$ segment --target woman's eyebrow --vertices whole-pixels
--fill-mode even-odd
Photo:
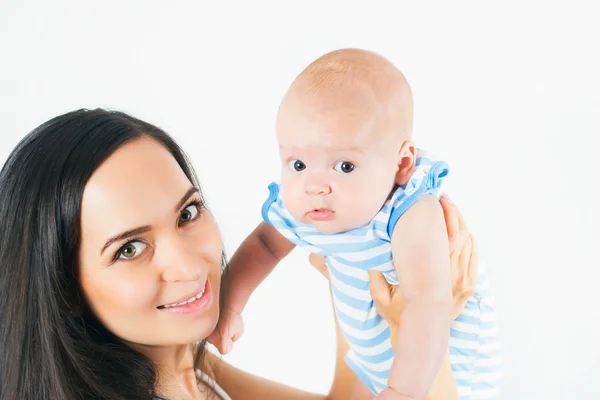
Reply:
[[[104,245],[101,251],[100,255],[102,255],[106,249],[114,243],[139,234],[145,233],[151,230],[151,226],[147,225],[129,230],[116,235],[108,239]],[[178,202],[175,208],[175,212],[178,212],[180,210],[190,197],[199,192],[198,188],[194,187],[191,187]]]
[[[104,245],[101,251],[100,255],[102,255],[106,249],[114,243],[130,237],[136,235],[142,234],[151,230],[150,226],[146,225],[129,230],[114,236],[108,239]]]
[[[191,187],[185,194],[178,203],[175,208],[175,212],[178,212],[183,206],[191,196],[199,192],[198,188],[194,187]]]

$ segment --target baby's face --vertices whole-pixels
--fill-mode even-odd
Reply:
[[[377,214],[393,188],[398,160],[398,148],[394,141],[389,141],[372,114],[349,106],[315,112],[288,111],[281,113],[277,126],[282,166],[282,198],[287,208],[295,219],[310,224],[322,233],[337,233],[360,227],[366,224]]]

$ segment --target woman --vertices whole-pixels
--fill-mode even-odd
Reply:
[[[218,319],[223,262],[221,236],[205,204],[192,169],[181,150],[166,133],[152,125],[118,112],[80,110],[59,116],[41,125],[19,143],[0,172],[0,261],[0,400],[87,399],[184,399],[226,398],[241,399],[347,399],[355,379],[339,361],[331,396],[314,395],[263,380],[233,368],[205,351],[204,344]],[[374,294],[383,316],[397,316],[402,310],[401,297],[375,276]],[[454,257],[454,276],[474,276],[468,267],[471,252],[461,239],[453,243],[461,257]],[[431,398],[445,399],[456,390],[447,364],[436,381]],[[455,306],[459,310],[471,290],[467,280],[456,283]],[[447,217],[456,218],[457,212],[446,204]],[[338,349],[346,345],[338,335]],[[394,317],[387,320],[397,326]]]

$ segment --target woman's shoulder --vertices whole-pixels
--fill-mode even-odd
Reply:
[[[206,351],[204,361],[201,369],[196,370],[196,374],[199,380],[207,386],[211,388],[219,397],[222,400],[232,400],[231,398],[216,381],[216,377],[218,366],[216,365],[222,361],[215,355],[209,351]]]
[[[210,387],[213,392],[217,395],[219,399],[224,400],[232,400],[230,396],[220,387],[216,381],[206,374],[198,370],[197,373],[199,380],[207,386]]]
[[[206,348],[201,368],[196,371],[199,380],[213,389],[218,396],[223,400],[231,400],[231,398],[217,382],[217,376],[219,372],[219,367],[223,362],[220,357],[219,357],[207,349]]]

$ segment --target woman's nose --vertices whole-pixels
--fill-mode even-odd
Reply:
[[[186,245],[186,239],[180,236],[161,243],[161,247],[157,249],[157,261],[161,267],[162,273],[162,279],[167,282],[188,281],[199,280],[202,273],[202,266],[203,258],[197,254],[191,246]]]

